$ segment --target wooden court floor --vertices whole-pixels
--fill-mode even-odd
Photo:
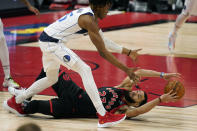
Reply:
[[[36,123],[41,127],[43,131],[84,131],[88,130],[97,131],[114,131],[118,130],[131,131],[191,131],[197,131],[197,105],[183,108],[173,107],[158,106],[149,112],[140,116],[123,121],[122,123],[112,128],[97,128],[97,119],[52,119],[51,117],[38,114],[33,115],[29,117],[18,117],[2,109],[2,106],[0,106],[0,123],[1,126],[0,131],[14,131],[17,127],[23,123],[30,122]],[[115,31],[106,32],[105,35],[107,37],[122,45],[132,49],[142,48],[141,54],[146,54],[164,56],[169,56],[189,58],[197,58],[197,24],[191,23],[185,24],[178,34],[176,49],[174,54],[170,54],[167,48],[168,32],[173,28],[173,22],[169,23],[159,24],[133,28],[119,30]],[[68,44],[69,48],[80,50],[95,50],[94,46],[90,42],[87,36],[82,38],[70,41]],[[6,92],[0,92],[0,105],[1,105],[3,101],[11,96]],[[37,95],[34,99],[48,99],[52,97],[46,96]],[[22,45],[25,46],[37,46],[37,43],[33,43]],[[193,88],[197,88],[197,84],[196,86]]]

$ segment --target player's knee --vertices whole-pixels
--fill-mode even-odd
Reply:
[[[91,72],[91,70],[90,66],[86,65],[83,66],[83,70],[86,74],[87,73]]]
[[[58,80],[58,77],[52,76],[47,76],[48,80],[48,83],[51,85],[55,84]]]
[[[181,12],[183,13],[180,15],[182,15],[186,18],[190,17],[191,15],[189,11],[185,12]]]

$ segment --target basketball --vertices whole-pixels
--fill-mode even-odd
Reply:
[[[170,80],[166,85],[164,89],[164,92],[165,94],[171,91],[172,89],[174,94],[175,91],[177,93],[175,94],[179,97],[176,99],[180,99],[184,96],[185,92],[185,89],[183,85],[180,81],[174,80]]]

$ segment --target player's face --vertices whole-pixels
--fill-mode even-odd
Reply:
[[[111,4],[108,4],[103,7],[97,7],[97,16],[101,19],[105,18],[106,17],[109,10],[111,6]]]
[[[140,103],[141,102],[145,99],[144,95],[144,91],[138,90],[134,91],[131,91],[129,94],[129,95],[136,103]]]

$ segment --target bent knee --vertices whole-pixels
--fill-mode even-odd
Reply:
[[[180,14],[182,15],[186,18],[190,17],[191,15],[190,11],[184,11]]]
[[[91,72],[91,70],[90,66],[86,65],[83,66],[83,71],[86,72]]]
[[[51,76],[47,76],[48,82],[51,86],[52,85],[54,84],[58,81],[58,77]]]

